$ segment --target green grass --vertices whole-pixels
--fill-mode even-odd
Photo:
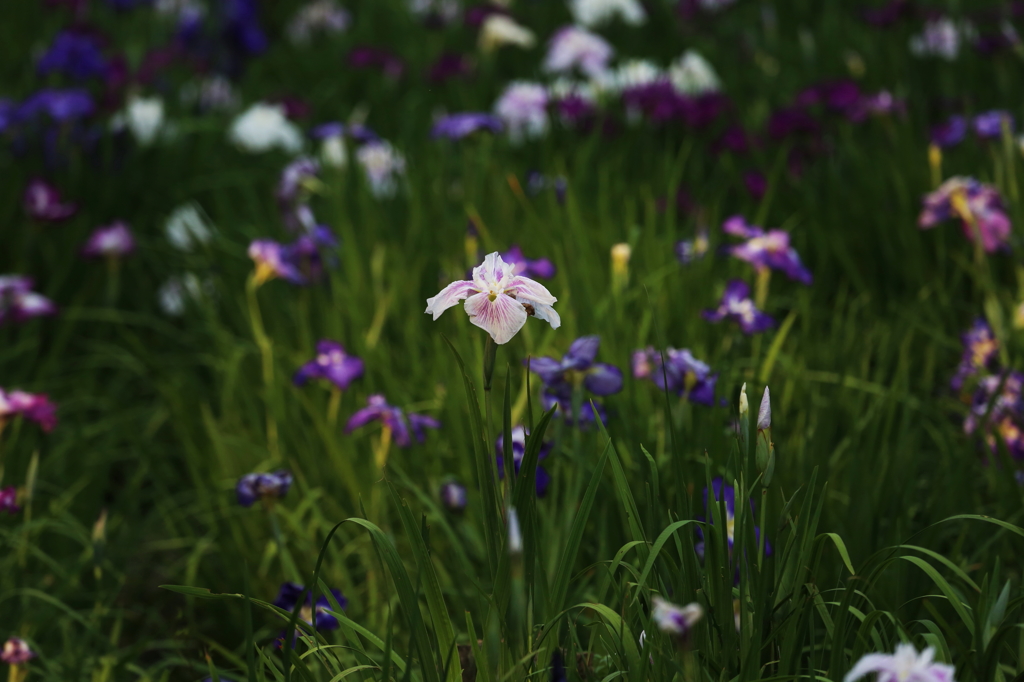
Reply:
[[[519,148],[489,137],[451,145],[426,139],[433,110],[488,109],[507,80],[537,76],[540,50],[481,58],[476,80],[427,88],[418,71],[444,49],[470,50],[476,38],[465,28],[429,33],[397,11],[398,1],[352,4],[356,24],[348,34],[304,51],[281,42],[252,62],[239,85],[246,102],[287,91],[309,99],[317,123],[367,107],[367,123],[408,156],[409,176],[398,199],[375,201],[356,170],[327,174],[313,210],[340,235],[339,265],[323,284],[301,289],[271,280],[247,300],[248,242],[257,237],[288,239],[272,197],[284,155],[249,156],[228,147],[225,116],[192,117],[167,100],[183,134],[172,144],[128,152],[105,166],[72,152],[66,167],[46,174],[84,209],[65,225],[31,225],[19,206],[24,182],[44,170],[42,158],[1,153],[0,219],[5,226],[0,273],[29,273],[62,308],[58,317],[0,329],[0,386],[46,392],[60,405],[60,426],[50,435],[15,421],[0,440],[1,483],[26,487],[25,511],[0,523],[0,636],[24,636],[38,652],[29,680],[199,680],[215,670],[234,679],[457,681],[461,645],[487,682],[544,678],[553,652],[562,648],[569,678],[649,680],[840,679],[862,653],[891,650],[901,639],[935,647],[963,681],[1014,680],[1024,669],[1021,633],[1022,494],[1009,467],[987,465],[960,423],[966,408],[947,387],[960,353],[959,335],[977,315],[1002,311],[1006,366],[1020,366],[1021,333],[1009,324],[1019,293],[1020,250],[987,259],[983,278],[957,225],[918,231],[919,197],[931,189],[925,146],[941,98],[959,97],[973,111],[1002,106],[1022,115],[1014,88],[1021,57],[966,54],[953,64],[914,60],[905,48],[914,23],[881,32],[857,21],[855,3],[777,2],[777,30],[764,29],[760,3],[745,1],[712,21],[681,27],[660,2],[649,28],[605,31],[621,55],[668,60],[693,46],[715,64],[740,121],[753,128],[812,81],[845,76],[845,53],[855,50],[865,62],[864,89],[889,88],[909,101],[906,119],[826,124],[827,151],[795,178],[785,171],[781,147],[769,145],[744,158],[711,155],[708,135],[628,126],[616,137],[562,131]],[[717,371],[726,407],[692,406],[628,376],[622,393],[605,399],[608,429],[573,430],[556,415],[544,430],[536,375],[527,392],[523,359],[562,352],[584,333],[601,335],[600,359],[628,370],[631,351],[645,346],[689,348]],[[520,243],[528,256],[553,258],[561,329],[532,321],[499,354],[488,412],[481,380],[485,336],[454,308],[435,323],[422,313],[426,298],[466,272],[465,228],[476,219],[485,253]],[[811,288],[774,276],[767,308],[783,325],[757,339],[699,318],[733,276],[753,281],[749,265],[713,255],[729,239],[716,227],[735,212],[787,229],[816,280]],[[300,639],[291,668],[274,645],[289,616],[267,605],[285,580],[341,590],[349,600],[339,631],[319,633],[319,649]],[[550,493],[536,501],[527,475],[510,487],[476,485],[501,430],[530,420],[556,444],[545,465],[553,477]],[[390,450],[385,472],[375,466],[378,426],[343,435],[344,420],[378,391],[403,408],[438,416],[444,427],[413,448]],[[328,419],[329,390],[289,380],[320,338],[333,338],[366,361],[367,374],[342,396],[336,424]],[[6,94],[22,97],[40,84],[24,56],[48,42],[67,14],[15,11],[13,39],[0,49]],[[743,452],[729,430],[744,381],[755,405],[766,383],[773,392],[774,479],[763,493],[751,449]],[[133,225],[141,247],[122,267],[115,304],[105,302],[107,269],[77,257],[78,246],[95,226],[119,217]],[[736,552],[726,552],[721,522],[705,526],[707,560],[702,567],[693,550],[704,486],[721,475],[759,503],[736,517]],[[161,233],[166,214],[186,199],[198,202],[218,228],[214,241],[193,254],[172,250]],[[273,508],[239,508],[232,491],[239,475],[282,467],[295,474],[294,489]],[[688,649],[679,648],[648,621],[652,594],[707,609]],[[413,71],[397,85],[343,66],[348,48],[362,42],[396,46]],[[119,16],[98,6],[90,18],[132,55],[163,34],[146,9]],[[189,270],[211,280],[213,293],[177,319],[160,314],[155,293],[167,276]],[[1000,182],[1005,197],[1018,196],[987,152],[971,140],[946,155],[945,172]],[[564,207],[549,192],[522,200],[508,185],[532,168],[569,178]],[[543,37],[569,18],[559,3],[519,1],[516,13]],[[703,223],[711,228],[712,254],[687,268],[677,264],[672,247]],[[522,556],[504,550],[503,495],[516,503],[525,536]],[[439,506],[437,487],[452,475],[471,489],[461,518]],[[633,246],[628,286],[612,290],[609,248],[621,241]],[[753,167],[769,175],[771,190],[760,204],[743,192],[740,173]],[[272,379],[265,382],[252,320],[256,304],[271,343]],[[267,3],[265,22],[276,37],[296,3]],[[702,212],[677,216],[672,198],[679,184],[688,188]],[[762,526],[775,551],[762,561],[752,528]],[[778,61],[775,78],[758,68],[760,53]],[[1020,245],[1021,203],[1008,202]],[[733,599],[742,602],[742,630],[733,627]],[[814,55],[801,48],[800,32],[814,36]]]

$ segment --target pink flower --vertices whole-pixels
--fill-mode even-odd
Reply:
[[[21,416],[28,420],[38,423],[44,432],[51,432],[57,424],[56,407],[45,394],[33,394],[18,390],[8,391],[0,388],[0,427],[17,416]]]
[[[427,299],[426,314],[432,314],[434,321],[447,309],[466,299],[464,306],[471,323],[487,331],[497,344],[505,344],[524,326],[528,317],[534,316],[549,323],[554,330],[560,326],[560,318],[552,306],[557,300],[544,286],[531,279],[514,274],[515,264],[504,262],[498,252],[487,255],[484,264],[473,268],[473,280],[452,282],[434,297]]]
[[[29,183],[25,191],[23,199],[24,207],[27,214],[34,219],[47,222],[54,222],[67,219],[77,212],[77,206],[73,203],[64,203],[58,190],[53,186],[40,179],[36,178]]]
[[[119,257],[128,255],[135,250],[135,241],[132,233],[127,224],[121,221],[117,221],[109,225],[98,228],[92,233],[82,249],[82,255],[86,257]]]

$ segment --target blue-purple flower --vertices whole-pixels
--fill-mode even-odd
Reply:
[[[373,421],[380,421],[386,429],[389,429],[395,444],[401,447],[409,447],[412,443],[414,437],[417,442],[423,443],[426,437],[426,429],[439,429],[441,424],[438,420],[429,416],[411,412],[407,414],[400,408],[389,405],[383,395],[377,394],[370,396],[367,401],[367,407],[363,408],[352,415],[346,424],[345,433],[347,434]]]
[[[618,392],[622,389],[623,379],[621,370],[610,364],[595,362],[601,339],[596,334],[576,339],[561,360],[549,357],[532,358],[528,368],[539,375],[545,386],[546,391],[561,396],[570,397],[574,387],[581,385],[589,391],[599,396],[607,396]]]
[[[948,148],[959,144],[966,136],[968,125],[965,117],[959,115],[955,115],[950,117],[947,121],[932,128],[930,136],[932,143],[941,148]]]
[[[996,451],[999,441],[1003,442],[1014,459],[1024,459],[1024,375],[1014,370],[1000,374],[987,376],[980,380],[974,395],[970,409],[963,422],[964,432],[969,435],[980,430],[982,437],[992,452]]]
[[[980,237],[982,246],[987,254],[1002,250],[1008,250],[1011,224],[998,190],[993,186],[982,183],[972,178],[958,176],[949,179],[933,192],[926,195],[923,201],[923,208],[918,220],[919,229],[929,229],[949,219],[958,218],[966,238],[973,243]]]
[[[318,630],[336,630],[340,625],[336,617],[325,611],[333,608],[326,594],[320,594],[317,599],[315,609],[312,602],[312,594],[306,591],[306,587],[290,582],[286,582],[281,585],[279,592],[272,604],[286,611],[291,612],[301,603],[299,611],[299,618],[304,622],[313,626]],[[347,600],[338,589],[330,589],[331,594],[338,605],[343,609],[347,607]],[[305,591],[304,601],[300,601]]]
[[[26,99],[17,110],[16,115],[18,120],[26,121],[34,119],[43,113],[56,123],[65,123],[91,115],[95,110],[95,103],[88,91],[81,89],[53,89],[47,88],[38,91]]]
[[[954,391],[959,391],[968,379],[986,370],[991,369],[991,365],[999,350],[999,343],[987,322],[982,318],[978,318],[969,330],[962,335],[963,353],[955,374],[951,382],[951,386]]]
[[[131,254],[136,248],[135,239],[127,224],[122,221],[117,221],[109,225],[97,228],[82,247],[82,255],[88,258],[118,258]]]
[[[252,473],[241,476],[236,485],[236,494],[239,505],[247,508],[252,506],[257,500],[270,503],[285,496],[292,485],[293,477],[289,472],[282,470],[269,473]]]
[[[736,510],[735,489],[731,486],[726,486],[722,477],[717,477],[712,480],[712,487],[715,505],[724,501],[725,507],[725,533],[730,554],[733,549],[735,537],[735,522]],[[704,531],[698,526],[695,531],[698,540],[694,548],[702,562],[705,556],[704,537]],[[714,515],[708,507],[709,496],[707,487],[703,492],[703,503],[706,516],[697,519],[705,522],[712,526]],[[770,556],[773,551],[770,543],[765,539],[765,555]],[[760,528],[754,527],[755,541],[760,541]],[[739,566],[733,580],[738,583],[739,579]],[[752,512],[754,508],[752,499],[749,503]]]
[[[9,323],[18,323],[37,317],[56,315],[57,307],[51,300],[32,290],[34,283],[31,278],[17,275],[0,275],[0,326]]]
[[[291,261],[290,254],[287,247],[275,241],[267,239],[259,239],[251,242],[248,251],[248,256],[255,262],[254,282],[258,286],[271,279],[280,278],[294,284],[306,284],[306,279],[295,264]]]
[[[525,453],[527,438],[529,434],[524,426],[517,426],[512,429],[511,433],[514,473],[518,476]],[[538,455],[538,461],[535,480],[536,494],[538,498],[544,497],[550,482],[550,475],[538,463],[549,455],[553,445],[550,441],[545,441],[541,445]],[[499,434],[495,444],[496,458],[499,478],[503,479],[505,474],[504,465],[504,434]]]
[[[95,36],[82,32],[70,30],[64,30],[57,34],[48,50],[42,55],[37,64],[37,70],[42,76],[55,72],[65,74],[76,80],[84,80],[94,77],[101,77],[105,75],[107,63]]]
[[[288,228],[295,231],[307,231],[312,230],[316,222],[307,202],[309,195],[319,184],[318,174],[320,169],[316,160],[302,156],[288,164],[281,173],[275,195],[280,210],[285,223]]]
[[[1010,134],[1014,132],[1014,120],[1011,114],[1004,110],[993,110],[976,115],[973,121],[973,126],[975,133],[979,138],[986,139],[998,139],[1002,137],[1004,124]]]
[[[493,115],[480,112],[462,112],[441,117],[435,122],[431,132],[431,137],[435,139],[443,137],[452,140],[459,140],[477,132],[501,133],[503,129],[503,125],[500,119]]]
[[[727,285],[717,309],[705,310],[702,315],[708,321],[717,323],[727,318],[737,323],[745,334],[754,334],[763,332],[774,326],[775,322],[771,316],[757,309],[750,297],[750,289],[746,282],[739,280],[732,280]]]
[[[10,421],[19,416],[26,420],[37,423],[44,432],[51,432],[57,425],[56,407],[45,394],[34,394],[19,390],[8,391],[0,388],[0,430]]]
[[[10,637],[4,644],[0,653],[0,662],[6,663],[13,666],[17,666],[26,663],[36,656],[26,641],[17,637]]]
[[[448,481],[440,487],[439,494],[442,505],[451,512],[460,513],[465,510],[468,502],[467,492],[465,487],[454,481]]]
[[[796,250],[791,246],[789,233],[776,229],[766,231],[761,228],[747,223],[742,216],[733,216],[724,222],[723,229],[726,233],[747,240],[742,244],[730,247],[728,251],[731,255],[752,265],[759,271],[769,269],[783,271],[789,278],[809,286],[813,280],[812,275],[802,263]]]
[[[513,274],[533,279],[549,279],[555,276],[556,268],[550,259],[545,258],[531,259],[526,257],[519,245],[514,245],[499,255],[503,261],[514,265]]]
[[[695,358],[689,349],[678,350],[670,347],[664,351],[665,363],[662,363],[662,355],[651,346],[644,349],[634,351],[632,358],[632,371],[634,378],[651,380],[658,387],[684,397],[691,402],[708,406],[715,406],[715,389],[718,375],[712,373],[708,364]]]
[[[23,196],[23,204],[26,212],[32,219],[48,222],[55,222],[64,220],[74,215],[77,211],[77,204],[63,201],[58,190],[53,186],[37,178],[30,181]]]
[[[322,379],[331,383],[339,389],[346,390],[352,381],[362,376],[364,371],[364,363],[360,358],[347,354],[343,346],[339,343],[331,340],[323,339],[318,342],[316,348],[317,354],[315,358],[302,366],[295,374],[293,380],[296,385],[302,386],[312,379]]]

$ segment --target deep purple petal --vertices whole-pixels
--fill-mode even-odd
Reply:
[[[584,380],[584,385],[586,389],[599,396],[607,396],[621,391],[623,384],[623,376],[620,369],[612,365],[604,363],[597,363],[590,368]]]

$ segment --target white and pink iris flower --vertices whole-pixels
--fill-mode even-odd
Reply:
[[[446,287],[434,297],[427,299],[426,314],[432,314],[435,321],[446,310],[465,300],[464,307],[471,323],[487,331],[496,344],[506,344],[524,326],[528,317],[533,316],[549,323],[554,330],[560,326],[560,317],[552,306],[557,300],[544,286],[529,278],[515,275],[515,264],[504,262],[498,252],[487,255],[483,264],[474,268],[472,281],[456,281]]]

